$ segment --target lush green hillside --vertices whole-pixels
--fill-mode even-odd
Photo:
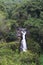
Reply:
[[[39,57],[43,49],[43,0],[0,0],[0,65],[40,65],[40,62],[42,62],[43,64],[42,59],[43,55],[42,54],[39,60]],[[28,51],[25,53],[19,53],[19,48],[20,42],[17,37],[16,34],[16,30],[18,27],[22,27],[27,28],[27,31],[29,31],[26,37],[27,41]],[[39,61],[40,59],[41,61]]]

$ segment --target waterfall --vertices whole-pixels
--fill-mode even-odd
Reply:
[[[21,47],[22,51],[26,52],[27,50],[26,39],[25,40],[26,31],[21,31],[22,37],[20,49]]]

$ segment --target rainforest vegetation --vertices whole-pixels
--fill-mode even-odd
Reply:
[[[43,65],[43,0],[0,0],[0,65]],[[28,39],[26,39],[27,41],[27,45],[28,49],[26,53],[23,52],[19,53],[19,48],[20,42],[17,37],[16,33],[16,29],[19,27],[27,28],[28,32],[29,31],[26,38]]]

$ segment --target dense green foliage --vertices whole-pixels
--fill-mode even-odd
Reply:
[[[43,0],[0,0],[0,65],[39,65],[40,64],[39,60],[39,56],[41,51],[42,48],[43,50]],[[18,27],[22,27],[27,28],[27,29],[29,32],[29,34],[27,34],[27,43],[28,49],[27,53],[23,53],[19,54],[18,51],[20,43],[18,40],[17,36],[16,35],[16,30]],[[10,42],[14,41],[13,42],[13,43]],[[19,61],[18,59],[19,57]],[[15,42],[16,41],[18,42]]]
[[[40,65],[43,65],[43,54],[41,54],[40,57]]]
[[[18,50],[17,47],[14,46],[17,46],[17,44],[18,42],[2,43],[2,44],[0,44],[0,65],[39,65],[39,57],[37,53],[33,53],[30,49],[29,51],[25,52],[18,53]],[[16,45],[15,45],[16,44]],[[12,46],[13,46],[13,47]],[[14,48],[15,48],[15,49]]]

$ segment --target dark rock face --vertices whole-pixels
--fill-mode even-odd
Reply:
[[[21,37],[21,31],[26,30],[26,28],[18,28],[17,31],[17,37]]]

